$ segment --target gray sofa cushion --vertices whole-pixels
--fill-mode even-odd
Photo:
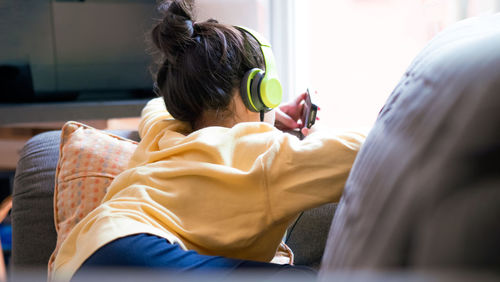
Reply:
[[[322,265],[322,274],[332,271],[362,269],[380,270],[399,269],[438,270],[448,269],[477,270],[477,268],[498,269],[500,260],[500,229],[498,223],[500,214],[500,14],[463,21],[446,30],[433,39],[415,60],[389,98],[358,156],[346,185],[346,189],[333,221]]]
[[[294,223],[289,227],[285,242],[293,250],[295,257],[295,264],[300,265],[306,265],[316,269],[319,269],[329,232],[330,227],[335,211],[337,204],[335,203],[331,203],[306,211],[300,215]]]
[[[59,138],[60,132],[48,132],[36,136],[28,141],[20,153],[20,159],[17,165],[13,188],[13,203],[11,215],[12,221],[12,233],[13,239],[11,263],[13,267],[30,267],[42,265],[47,262],[56,242],[56,233],[53,221],[53,192],[55,177],[55,171],[57,164],[59,152]]]

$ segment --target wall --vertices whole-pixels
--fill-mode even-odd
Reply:
[[[333,127],[371,127],[381,108],[413,59],[429,40],[446,27],[463,18],[493,12],[500,2],[499,0],[411,0],[406,1],[396,0],[338,0],[334,1],[322,0],[308,0],[309,10],[300,16],[307,19],[309,26],[307,32],[296,35],[310,45],[305,50],[309,58],[308,63],[304,65],[301,71],[309,74],[309,84],[320,92],[313,100],[321,106],[320,118],[323,123]]]
[[[240,25],[252,28],[269,38],[270,34],[269,5],[269,0],[196,0],[197,10],[196,9],[198,20],[202,21],[211,18],[216,19],[225,24]]]

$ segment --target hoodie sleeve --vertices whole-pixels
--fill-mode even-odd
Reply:
[[[141,113],[141,120],[138,129],[139,135],[141,139],[152,130],[154,130],[154,125],[160,121],[168,119],[172,119],[172,116],[167,111],[164,103],[163,98],[159,97],[160,98],[155,98],[149,101],[143,109]]]
[[[338,202],[341,196],[352,165],[365,137],[364,135],[357,133],[348,133],[314,132],[302,141],[286,133],[278,142],[273,143],[274,149],[263,161],[267,169],[267,183],[272,217],[276,220],[292,217],[301,211],[306,210],[330,202]]]

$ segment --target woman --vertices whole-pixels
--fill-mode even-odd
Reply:
[[[152,31],[152,38],[161,55],[160,66],[156,76],[157,91],[164,97],[151,100],[143,111],[139,131],[141,141],[126,170],[113,181],[102,203],[76,226],[62,245],[54,264],[54,278],[67,280],[78,270],[93,266],[133,266],[183,271],[212,270],[225,271],[253,267],[276,270],[295,270],[292,266],[269,263],[279,250],[281,239],[290,223],[303,211],[322,204],[339,200],[348,174],[363,139],[361,135],[352,133],[336,134],[319,130],[303,131],[307,136],[303,141],[274,127],[275,111],[267,111],[262,123],[261,111],[249,108],[241,86],[249,70],[266,67],[262,44],[243,29],[220,24],[213,20],[197,23],[192,18],[192,3],[183,1],[165,1],[160,5],[165,17]],[[291,103],[281,106],[276,115],[278,126],[283,129],[299,129],[298,118],[301,113],[302,95]]]

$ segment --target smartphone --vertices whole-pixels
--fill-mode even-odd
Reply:
[[[303,127],[311,128],[314,124],[316,120],[317,111],[318,107],[314,104],[312,103],[311,98],[309,91],[309,89],[307,89],[307,91],[306,96],[304,100],[305,102],[302,114],[302,119]]]

